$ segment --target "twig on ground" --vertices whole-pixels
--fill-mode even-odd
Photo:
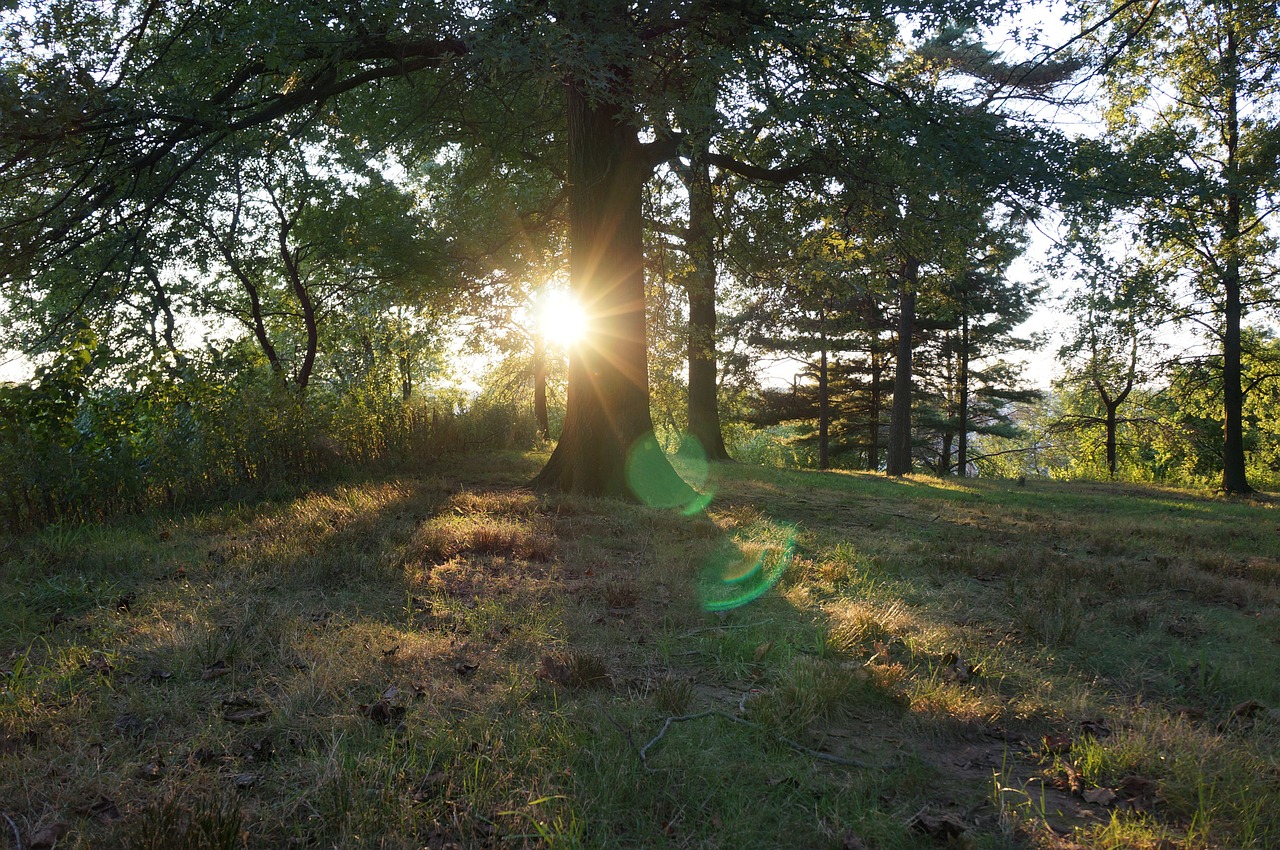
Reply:
[[[0,813],[8,823],[13,831],[13,833],[16,850],[23,850],[23,846],[18,828],[14,821],[10,817],[7,813]]]
[[[740,725],[755,729],[764,729],[761,725],[718,710],[709,710],[692,714],[667,717],[659,733],[637,752],[645,768],[652,771],[647,760],[647,752],[664,738],[673,723],[697,720],[709,717],[718,717]],[[818,751],[804,746],[771,730],[765,730],[778,741],[795,750],[810,757],[835,764],[866,769],[884,769],[886,765],[876,765],[861,761]]]
[[[718,631],[724,631],[746,629],[767,624],[768,621],[757,621],[755,622],[745,623],[729,625],[722,623],[713,626],[709,626],[695,629],[683,633],[678,637],[682,639],[695,636],[704,633]]]

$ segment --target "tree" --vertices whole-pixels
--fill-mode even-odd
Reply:
[[[321,19],[307,0],[262,5],[225,0],[195,8],[164,2],[121,2],[116,16],[101,15],[93,4],[32,4],[15,13],[3,64],[1,153],[9,166],[0,186],[0,237],[11,285],[26,282],[30,269],[70,262],[84,247],[124,233],[111,261],[135,265],[148,234],[163,226],[170,198],[207,191],[223,177],[220,155],[253,136],[245,154],[268,159],[300,142],[368,158],[394,149],[415,162],[429,161],[461,140],[480,138],[515,162],[546,149],[562,151],[568,199],[571,287],[590,313],[596,344],[581,347],[571,362],[563,438],[535,483],[540,488],[686,502],[692,497],[653,442],[646,383],[641,193],[655,165],[680,153],[682,136],[658,137],[692,78],[706,67],[687,52],[684,36],[693,32],[734,79],[728,113],[744,128],[753,122],[753,104],[791,105],[822,121],[781,127],[761,158],[749,163],[711,148],[707,162],[754,179],[813,170],[820,156],[794,161],[820,123],[867,124],[867,93],[886,106],[898,96],[876,76],[896,10],[831,7],[816,15],[806,5],[683,3],[638,7],[621,0],[582,0],[532,4],[519,0],[458,6],[378,1],[328,8]],[[983,19],[991,8],[976,3],[947,13]],[[849,182],[863,178],[856,159],[841,172]],[[551,109],[553,93],[564,90],[562,105]],[[643,486],[631,473],[648,468]]]
[[[1273,212],[1280,151],[1280,85],[1273,74],[1280,23],[1275,4],[1253,0],[1197,0],[1178,4],[1087,3],[1082,17],[1103,56],[1110,131],[1128,157],[1128,168],[1093,174],[1114,200],[1135,206],[1145,240],[1178,272],[1191,303],[1184,314],[1217,340],[1221,350],[1223,420],[1222,489],[1229,493],[1249,493],[1244,442],[1241,325],[1249,310],[1270,302],[1273,273],[1267,261],[1273,247],[1266,225]]]
[[[1067,413],[1058,424],[1058,428],[1103,428],[1105,462],[1110,478],[1116,478],[1118,461],[1118,431],[1121,426],[1138,422],[1121,416],[1120,411],[1135,389],[1152,379],[1160,346],[1156,331],[1169,310],[1159,269],[1138,254],[1139,245],[1111,244],[1098,232],[1071,231],[1065,250],[1077,259],[1076,275],[1081,287],[1067,304],[1077,320],[1058,356],[1066,366],[1058,384],[1062,386],[1075,385],[1094,395],[1101,409],[1100,414],[1079,410]]]
[[[1013,233],[996,231],[982,254],[964,265],[945,288],[938,312],[941,326],[937,332],[933,400],[937,408],[931,425],[940,435],[936,468],[939,475],[951,474],[953,446],[957,475],[966,476],[970,461],[969,442],[971,434],[1010,436],[1014,431],[1009,414],[1012,404],[1032,401],[1040,393],[1018,387],[1019,369],[1001,358],[1010,351],[1029,349],[1032,341],[1015,336],[1013,331],[1029,317],[1041,289],[1006,278],[1009,263],[1022,251],[1021,241]]]

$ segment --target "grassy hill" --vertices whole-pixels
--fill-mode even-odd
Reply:
[[[269,503],[47,531],[0,544],[0,847],[652,847],[759,848],[1058,847],[1280,847],[1280,518],[1273,504],[1129,485],[948,481],[717,467],[709,509],[699,517],[606,501],[536,496],[522,488],[543,458],[497,455],[453,461],[431,474],[345,483]]]

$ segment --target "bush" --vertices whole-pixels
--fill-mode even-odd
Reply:
[[[72,342],[30,383],[0,387],[0,512],[11,531],[59,521],[97,519],[105,515],[210,498],[242,497],[376,463],[412,468],[456,452],[531,447],[536,441],[536,425],[518,404],[479,399],[466,406],[457,394],[405,402],[396,387],[372,380],[338,390],[317,385],[306,396],[256,364],[187,366],[180,376],[154,375],[133,389],[113,385],[89,386],[95,340],[87,333]]]

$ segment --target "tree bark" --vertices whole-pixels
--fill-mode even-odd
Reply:
[[[969,377],[970,355],[969,318],[967,311],[962,315],[959,373],[959,410],[957,460],[957,475],[962,478],[967,477],[969,414]]]
[[[288,242],[288,235],[296,219],[286,221],[281,210],[281,222],[278,236],[280,253],[291,287],[300,307],[306,338],[304,355],[295,378],[295,384],[300,395],[305,394],[318,352],[318,322],[315,308],[305,281],[302,275],[299,261],[300,249],[291,251]]]
[[[893,395],[886,471],[889,476],[903,476],[911,471],[912,356],[918,276],[918,265],[913,261],[907,261],[903,265],[899,291],[899,318]]]
[[[1224,463],[1222,489],[1227,493],[1241,494],[1253,491],[1247,480],[1243,433],[1243,404],[1241,352],[1242,286],[1240,263],[1240,247],[1242,204],[1239,167],[1239,126],[1237,85],[1239,68],[1236,22],[1232,19],[1227,22],[1228,28],[1225,62],[1228,78],[1225,94],[1226,98],[1227,161],[1226,168],[1227,213],[1224,225],[1225,271],[1222,283],[1225,291],[1223,353],[1224,415]]]
[[[1104,403],[1105,413],[1105,447],[1106,459],[1109,475],[1112,480],[1116,479],[1117,469],[1117,418],[1118,403],[1108,401]]]
[[[688,504],[697,496],[677,475],[655,440],[649,407],[642,234],[642,187],[648,175],[633,122],[622,107],[599,98],[589,98],[580,80],[570,80],[567,90],[569,228],[571,289],[588,314],[588,336],[570,355],[566,411],[562,435],[548,463],[532,482],[536,489],[597,496],[604,495],[674,505]]]
[[[829,375],[828,355],[825,328],[820,331],[821,344],[818,381],[819,423],[819,469],[825,470],[830,468],[829,434],[831,417],[830,410]],[[824,323],[825,316],[820,313],[820,324]]]
[[[544,439],[549,440],[550,435],[546,388],[546,358],[545,343],[541,333],[535,332],[534,337],[533,365],[534,405],[535,418],[539,432]]]
[[[866,471],[877,472],[879,465],[882,404],[881,384],[883,377],[884,362],[881,352],[873,347],[871,355],[870,390],[870,403],[868,441]]]
[[[689,167],[676,169],[689,195],[689,222],[685,239],[691,270],[686,279],[689,314],[688,343],[688,428],[690,435],[697,439],[710,460],[728,460],[718,408],[718,375],[716,349],[716,285],[714,200],[709,166],[702,152],[694,153]]]

